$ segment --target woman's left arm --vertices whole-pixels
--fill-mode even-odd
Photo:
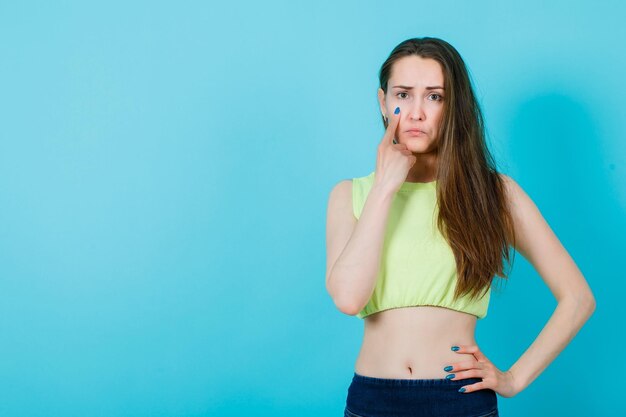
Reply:
[[[469,393],[483,389],[492,389],[504,397],[512,397],[526,388],[547,367],[575,336],[595,310],[595,299],[585,279],[573,260],[551,229],[531,199],[515,181],[501,173],[506,188],[507,202],[514,222],[515,240],[514,248],[532,264],[559,303],[547,323],[534,341],[508,371],[502,372],[485,356],[477,345],[464,345],[451,347],[453,351],[464,354],[469,353],[474,355],[475,360],[454,363],[443,370],[455,373],[446,377],[455,380],[480,377],[482,381],[461,387],[459,391]]]
[[[550,318],[535,340],[508,371],[512,376],[517,392],[523,391],[542,372],[571,341],[595,310],[595,299],[584,277],[571,257],[552,230],[532,200],[512,178],[501,174],[506,186],[510,210],[513,218],[516,238],[515,247],[533,266],[546,284],[558,302],[558,304]]]

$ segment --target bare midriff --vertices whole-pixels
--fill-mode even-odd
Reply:
[[[474,336],[477,319],[475,315],[441,307],[427,306],[388,309],[365,317],[363,342],[355,366],[355,372],[361,375],[382,378],[405,379],[443,379],[450,373],[443,370],[444,367],[456,363],[475,359],[473,355],[457,353],[451,350],[451,346],[470,345],[476,344]]]

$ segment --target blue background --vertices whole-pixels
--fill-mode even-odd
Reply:
[[[328,194],[337,181],[367,174],[375,167],[376,147],[383,132],[376,97],[378,69],[395,45],[410,37],[437,36],[455,45],[469,66],[485,115],[491,147],[501,171],[511,175],[533,199],[587,279],[597,299],[596,312],[571,343],[531,385],[514,398],[498,398],[502,416],[613,416],[624,370],[624,275],[626,116],[624,3],[616,1],[432,2],[414,1],[384,2],[147,2],[1,2],[0,16],[0,416],[336,416],[341,415],[362,335],[362,320],[339,313],[325,289],[325,225]],[[557,304],[531,265],[517,253],[509,283],[493,295],[488,315],[477,327],[477,340],[484,353],[503,371],[513,364],[536,337]]]

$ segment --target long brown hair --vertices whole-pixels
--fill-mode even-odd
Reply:
[[[437,203],[438,207],[437,226],[449,244],[455,256],[458,279],[454,296],[455,299],[468,293],[477,298],[485,294],[491,285],[494,274],[506,279],[508,274],[504,272],[503,258],[512,266],[508,245],[515,245],[515,239],[512,218],[506,203],[505,186],[495,167],[495,161],[486,144],[483,115],[474,93],[466,65],[457,50],[444,40],[430,37],[407,39],[394,48],[382,66],[379,73],[380,87],[387,96],[388,81],[395,61],[406,56],[415,55],[436,60],[441,66],[444,76],[444,86],[446,94],[439,133],[437,156]],[[383,116],[383,125],[387,129],[387,123]]]

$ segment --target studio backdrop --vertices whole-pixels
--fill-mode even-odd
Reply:
[[[619,414],[620,380],[626,369],[622,359],[624,274],[622,265],[626,227],[626,132],[624,30],[625,7],[622,2],[374,1],[89,2],[71,1],[2,1],[0,13],[0,415],[26,417],[63,416],[338,416],[342,413],[363,330],[362,320],[339,312],[325,288],[325,224],[329,192],[338,181],[366,175],[375,168],[376,147],[383,133],[376,94],[378,70],[394,46],[409,37],[436,36],[456,46],[467,65],[485,117],[489,146],[501,171],[515,179],[535,202],[588,281],[598,303],[594,315],[558,358],[526,389],[513,398],[498,398],[501,416],[613,416]],[[509,281],[493,294],[487,317],[477,325],[477,342],[494,363],[505,370],[527,349],[551,315],[557,302],[531,265],[517,252]]]

